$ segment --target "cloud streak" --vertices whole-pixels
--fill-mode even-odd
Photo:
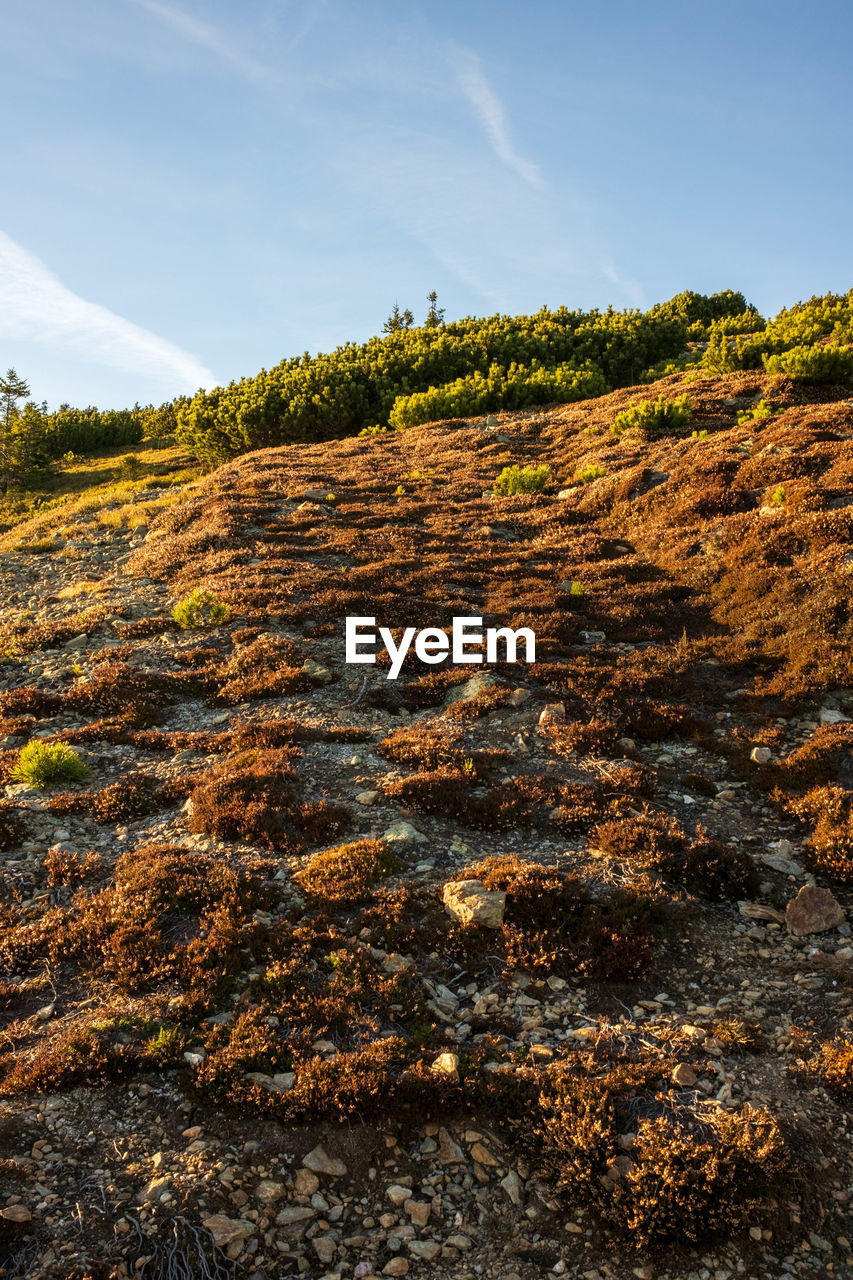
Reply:
[[[0,336],[11,339],[26,339],[79,355],[89,362],[135,373],[190,392],[217,384],[214,374],[197,359],[170,342],[99,305],[88,301],[68,289],[40,259],[0,231]]]
[[[538,166],[522,157],[514,148],[504,107],[488,83],[479,56],[471,50],[454,44],[450,54],[450,63],[462,91],[472,106],[485,131],[494,152],[506,166],[513,170],[529,185],[540,188],[544,185]]]
[[[274,74],[271,68],[236,49],[227,35],[212,25],[199,20],[172,6],[157,0],[135,0],[136,4],[150,12],[192,42],[206,49],[228,63],[245,78],[257,84],[269,83]]]

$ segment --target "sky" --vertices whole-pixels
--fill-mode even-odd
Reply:
[[[853,288],[853,79],[849,71],[853,7],[831,0],[809,9],[797,0],[672,0],[591,2],[582,0],[202,0],[0,0],[5,51],[0,93],[4,140],[0,208],[0,368],[15,367],[38,401],[112,407],[165,400],[251,374],[305,351],[324,351],[377,334],[396,300],[422,321],[432,289],[449,318],[554,307],[647,307],[682,290],[740,289],[766,316],[805,297]]]

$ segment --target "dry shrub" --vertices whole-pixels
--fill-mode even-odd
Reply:
[[[5,716],[15,717],[23,715],[31,715],[40,718],[52,716],[60,712],[63,707],[63,696],[49,692],[34,686],[27,686],[0,694],[0,711]]]
[[[451,704],[443,713],[443,717],[449,721],[462,723],[480,718],[506,705],[511,694],[511,690],[506,686],[495,686],[483,690],[471,698],[459,700]]]
[[[190,829],[228,839],[235,839],[293,855],[301,850],[303,839],[316,843],[339,834],[349,822],[349,812],[342,806],[324,802],[310,803],[301,798],[298,778],[291,766],[293,752],[284,748],[253,751],[222,762],[207,773],[191,795],[192,809]]]
[[[434,726],[420,724],[412,727],[404,727],[393,731],[377,746],[377,752],[384,757],[418,770],[435,770],[443,766],[454,766],[459,770],[468,760],[477,776],[483,776],[491,769],[497,767],[509,758],[507,753],[494,748],[474,749],[466,746],[465,738],[457,731]]]
[[[542,865],[509,856],[485,859],[460,871],[454,879],[478,879],[488,888],[503,890],[507,896],[501,939],[507,967],[545,974],[569,975],[580,974],[614,982],[637,982],[648,976],[653,966],[653,939],[669,917],[665,909],[650,897],[622,890],[595,897],[578,879]]]
[[[121,823],[134,821],[157,812],[171,803],[172,799],[170,788],[161,786],[154,775],[138,772],[97,791],[78,793],[61,793],[51,799],[46,806],[51,813],[89,813],[102,823],[113,822]]]
[[[788,785],[796,787],[809,787],[821,784],[842,782],[849,786],[853,779],[853,727],[846,725],[826,725],[818,728],[804,744],[789,755],[782,763]]]
[[[610,856],[625,860],[633,867],[655,871],[715,900],[750,897],[757,890],[758,876],[748,855],[742,851],[724,846],[698,827],[694,838],[690,839],[678,823],[661,811],[646,807],[641,813],[603,822],[591,832],[591,842]]]
[[[594,717],[586,723],[579,722],[567,723],[557,720],[548,722],[543,729],[544,736],[554,750],[561,755],[569,756],[574,754],[608,756],[614,752],[619,731],[615,724]]]
[[[19,810],[8,801],[0,800],[0,850],[5,850],[13,847],[20,842],[24,834],[24,827]]]
[[[803,796],[791,795],[778,788],[773,792],[773,798],[786,810],[804,822],[817,820],[807,850],[807,860],[812,868],[835,883],[847,885],[853,883],[853,793],[831,782],[823,786],[810,788]]]
[[[233,871],[225,862],[167,844],[150,844],[121,856],[116,863],[113,884],[91,896],[79,891],[68,910],[43,917],[43,943],[52,960],[73,959],[83,968],[107,977],[122,991],[142,991],[156,986],[165,979],[179,977],[187,988],[209,996],[227,975],[238,972],[240,943],[248,912],[264,899],[257,883],[243,873]]]
[[[295,876],[301,887],[312,896],[339,904],[355,903],[367,895],[371,886],[378,880],[402,871],[403,865],[382,840],[364,839],[340,846],[315,854],[304,869]]]
[[[312,683],[300,668],[306,656],[298,642],[279,636],[264,634],[253,641],[238,648],[224,668],[216,693],[216,701],[231,704],[262,698],[280,697],[309,689]]]
[[[475,794],[469,789],[474,776],[473,771],[447,765],[402,779],[384,783],[385,794],[402,805],[422,812],[454,819],[471,827],[492,830],[503,830],[528,823],[532,818],[534,805],[517,778],[491,787],[483,794]]]
[[[539,1100],[539,1132],[551,1170],[571,1201],[589,1204],[640,1249],[652,1242],[683,1239],[696,1243],[723,1233],[727,1237],[751,1224],[763,1205],[770,1205],[794,1159],[775,1118],[749,1108],[708,1118],[669,1097],[661,1063],[642,1061],[602,1064],[587,1054],[558,1067],[548,1079]]]
[[[847,1104],[853,1097],[853,1043],[848,1037],[822,1043],[817,1052],[806,1064],[807,1075],[818,1080],[837,1097]]]
[[[69,885],[79,885],[100,866],[99,854],[91,853],[81,860],[79,854],[64,849],[56,848],[50,850],[43,861],[42,865],[47,874],[48,883],[50,887]]]

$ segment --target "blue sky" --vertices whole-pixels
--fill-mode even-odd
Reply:
[[[784,0],[578,3],[574,0],[410,0],[0,0],[6,54],[0,87],[5,157],[0,222],[0,367],[16,366],[38,399],[107,406],[161,400],[269,367],[285,357],[375,335],[396,299],[422,319],[429,290],[436,289],[449,318],[559,306],[648,306],[684,289],[740,288],[767,315],[802,297],[853,287],[851,138],[853,9],[830,0],[813,9]]]

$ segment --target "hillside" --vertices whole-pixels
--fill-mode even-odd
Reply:
[[[147,520],[112,528],[80,510],[73,526],[19,525],[0,544],[4,589],[0,715],[2,926],[0,930],[0,1266],[11,1277],[396,1275],[531,1280],[542,1275],[679,1280],[852,1274],[851,1195],[853,809],[850,575],[853,510],[853,406],[849,389],[769,371],[761,366],[722,373],[698,367],[589,399],[247,452],[178,492],[140,491]],[[450,629],[455,616],[536,632],[536,664],[426,665],[410,654],[397,681],[387,666],[344,663],[344,618],[373,616],[380,627]],[[15,778],[22,751],[32,741],[71,748],[89,776],[36,788]],[[690,419],[633,425],[617,416],[639,401],[688,396]],[[220,623],[181,630],[171,608],[196,590],[230,610]],[[549,468],[541,492],[497,497],[494,482],[507,466]],[[55,549],[33,558],[18,547],[50,535]]]

